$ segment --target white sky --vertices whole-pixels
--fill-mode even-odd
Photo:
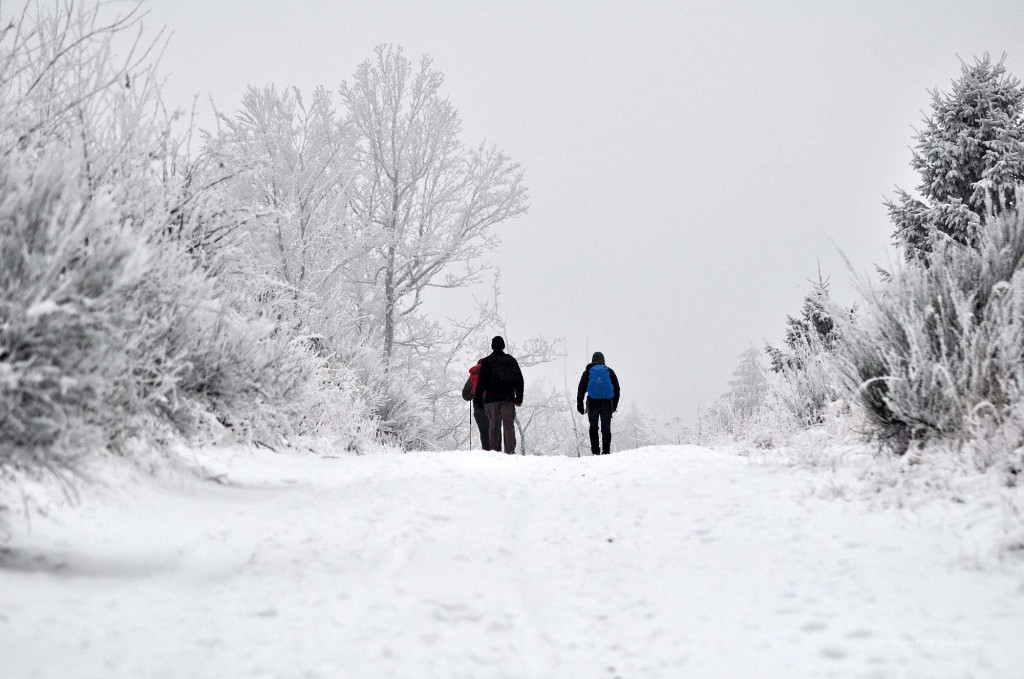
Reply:
[[[413,58],[428,53],[446,77],[445,93],[463,117],[466,143],[494,142],[524,167],[532,205],[527,216],[499,227],[504,244],[492,257],[503,273],[504,308],[512,341],[536,334],[567,338],[567,364],[527,372],[527,393],[543,372],[560,384],[565,370],[571,390],[593,350],[602,350],[623,384],[625,406],[636,402],[654,414],[693,420],[698,402],[708,403],[723,391],[743,349],[782,340],[786,314],[797,314],[819,262],[838,299],[853,300],[841,250],[861,273],[893,258],[883,197],[917,184],[909,163],[913,130],[929,103],[928,88],[946,89],[959,72],[958,55],[968,60],[987,51],[1024,76],[1024,3],[1019,0],[902,2],[895,0],[756,2],[399,0],[343,2],[324,0],[149,0],[148,25],[174,30],[162,62],[168,102],[187,109],[196,95],[234,113],[246,85],[337,86],[383,42],[397,43]],[[24,3],[2,0],[6,12]]]

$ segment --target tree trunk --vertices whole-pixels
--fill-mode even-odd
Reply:
[[[392,244],[388,249],[388,256],[385,271],[384,290],[385,294],[384,323],[384,358],[385,370],[389,370],[393,352],[395,325],[395,308],[396,304],[395,293],[395,263],[396,255],[395,248]]]

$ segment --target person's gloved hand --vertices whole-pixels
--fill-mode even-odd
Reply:
[[[586,414],[585,413],[585,409],[583,405],[582,404],[578,404],[577,409],[580,415]]]

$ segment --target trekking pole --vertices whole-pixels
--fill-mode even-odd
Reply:
[[[472,400],[469,404],[469,450],[472,450],[472,438],[474,419],[473,404]]]

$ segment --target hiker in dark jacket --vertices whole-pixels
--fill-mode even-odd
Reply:
[[[505,342],[501,336],[496,336],[491,341],[492,353],[481,361],[474,402],[485,407],[489,423],[489,442],[491,450],[502,451],[502,431],[504,435],[504,451],[508,454],[515,454],[516,438],[514,427],[515,409],[523,403],[524,380],[518,362],[511,356],[504,352]]]
[[[470,375],[465,384],[462,391],[462,396],[465,401],[473,401],[473,417],[478,427],[480,436],[481,446],[483,450],[490,450],[489,443],[489,427],[487,415],[483,404],[478,405],[474,398],[478,387],[478,378],[482,363],[484,359],[480,359],[477,363],[469,369]]]
[[[577,397],[577,409],[580,414],[589,414],[589,432],[592,455],[610,454],[611,430],[611,416],[617,409],[620,397],[620,386],[615,372],[606,366],[604,355],[600,352],[594,352],[591,363],[587,365],[579,383]],[[601,446],[598,441],[598,427],[600,423]],[[586,394],[586,407],[584,407],[584,398]]]

